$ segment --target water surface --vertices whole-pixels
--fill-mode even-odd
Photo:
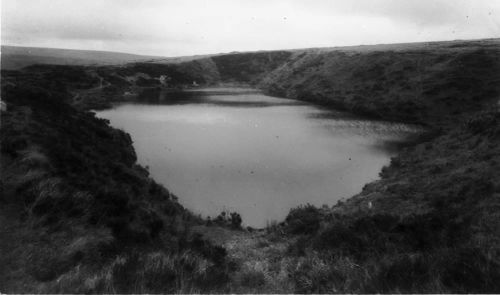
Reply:
[[[388,164],[390,157],[396,152],[389,143],[401,141],[418,129],[406,125],[360,119],[340,112],[334,112],[301,102],[267,96],[248,89],[205,89],[182,94],[163,94],[152,103],[130,103],[117,105],[112,109],[98,112],[98,116],[110,120],[112,126],[122,129],[131,134],[140,164],[149,166],[151,176],[178,196],[181,203],[189,209],[204,216],[217,216],[223,209],[241,213],[244,224],[255,227],[264,227],[268,221],[284,219],[290,208],[308,203],[320,206],[324,204],[335,205],[339,199],[349,197],[359,192],[364,184],[376,179],[382,166]]]

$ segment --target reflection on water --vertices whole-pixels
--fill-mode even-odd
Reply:
[[[393,151],[385,146],[387,142],[402,141],[405,137],[419,130],[407,125],[364,120],[339,112],[333,112],[300,102],[266,96],[250,89],[224,89],[220,88],[179,94],[170,93],[158,99],[156,103],[118,105],[113,109],[99,112],[98,116],[109,119],[114,127],[123,129],[131,134],[140,163],[149,166],[151,175],[177,195],[184,206],[201,215],[215,216],[225,209],[239,211],[245,224],[255,227],[263,227],[270,220],[283,220],[290,208],[307,203],[318,205],[333,205],[341,198],[351,196],[360,191],[364,184],[376,178],[382,166],[388,163]]]

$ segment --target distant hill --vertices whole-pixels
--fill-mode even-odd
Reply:
[[[115,52],[101,51],[46,48],[10,46],[1,46],[1,65],[2,69],[7,69],[11,70],[20,69],[27,66],[35,64],[75,65],[109,65],[133,62],[139,62],[164,60],[168,60],[168,58],[156,56],[149,56]]]

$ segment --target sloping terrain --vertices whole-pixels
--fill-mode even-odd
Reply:
[[[329,266],[323,269],[312,263],[296,273],[310,284],[299,284],[296,290],[303,292],[351,292],[354,285],[359,292],[409,292],[413,293],[444,292],[460,293],[465,292],[481,293],[496,292],[500,291],[500,225],[499,221],[500,199],[500,179],[497,174],[500,162],[500,113],[485,111],[455,122],[457,126],[431,138],[421,139],[419,144],[407,148],[391,161],[391,165],[381,171],[381,180],[366,185],[361,193],[327,210],[321,210],[310,207],[299,208],[288,216],[284,229],[296,236],[300,237],[294,248],[299,257],[313,258]],[[349,272],[339,275],[336,258],[347,259],[353,263]]]
[[[431,43],[426,46],[419,44],[402,48],[396,47],[385,51],[375,50],[358,51],[349,49],[330,51],[307,51],[296,54],[284,64],[266,76],[260,84],[268,93],[328,105],[358,113],[386,119],[425,123],[460,114],[466,111],[477,111],[483,107],[482,102],[490,103],[498,98],[500,91],[500,40]]]
[[[377,293],[500,292],[500,179],[497,172],[500,167],[500,40],[480,40],[225,54],[168,63],[141,62],[124,65],[67,66],[35,65],[16,71],[2,71],[2,96],[9,109],[1,117],[2,170],[0,218],[0,264],[5,266],[0,272],[2,292],[176,292]],[[366,185],[360,193],[334,206],[317,208],[307,205],[291,210],[286,220],[259,231],[228,229],[226,223],[237,229],[241,219],[223,216],[212,222],[205,221],[186,211],[168,191],[149,178],[147,170],[137,165],[129,136],[84,110],[109,106],[113,101],[174,99],[181,89],[219,83],[248,83],[274,95],[308,101],[377,118],[422,124],[428,131],[407,144],[380,173],[381,179]]]
[[[1,113],[1,156],[2,170],[0,208],[1,223],[0,230],[0,286],[2,292],[15,293],[46,293],[61,292],[65,293],[156,292],[166,293],[216,290],[227,282],[225,251],[190,233],[189,228],[203,221],[184,209],[177,201],[177,197],[150,178],[146,169],[136,164],[136,157],[130,136],[122,131],[111,128],[106,120],[96,118],[93,113],[78,111],[70,106],[73,97],[65,89],[73,87],[93,87],[93,80],[73,69],[56,68],[43,74],[39,72],[13,76],[3,81],[2,96],[9,108]]]
[[[241,264],[231,275],[230,291],[238,293],[457,293],[496,293],[500,288],[500,178],[496,172],[500,167],[500,112],[485,111],[465,118],[454,128],[442,134],[427,134],[392,160],[391,165],[383,169],[380,180],[366,185],[361,193],[335,205],[318,208],[308,205],[291,210],[285,221],[271,225],[263,231],[236,232],[215,227],[200,226],[194,229],[213,242],[225,247],[231,260]]]

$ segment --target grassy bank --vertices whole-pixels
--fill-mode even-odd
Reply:
[[[361,193],[332,207],[303,206],[292,210],[284,222],[269,228],[269,232],[258,237],[262,241],[248,250],[241,248],[234,253],[257,253],[260,266],[248,269],[248,275],[258,281],[258,291],[277,290],[281,292],[322,293],[380,292],[399,293],[473,292],[484,293],[500,291],[499,212],[500,180],[496,174],[499,167],[500,116],[498,110],[500,91],[500,45],[498,40],[481,40],[397,45],[317,50],[296,51],[280,66],[260,77],[256,84],[269,94],[308,101],[376,118],[423,124],[430,130],[403,149],[380,174],[381,180],[366,185]],[[251,287],[242,289],[251,292]]]
[[[2,293],[45,293],[60,292],[67,293],[94,292],[99,293],[204,292],[220,290],[226,283],[228,266],[225,249],[213,245],[190,231],[191,227],[199,224],[203,221],[184,209],[173,194],[150,178],[146,169],[138,165],[130,136],[122,131],[111,128],[108,121],[96,118],[92,113],[79,111],[71,106],[72,94],[66,88],[93,87],[94,80],[87,81],[85,75],[68,76],[61,70],[76,71],[74,67],[34,74],[17,73],[3,80],[2,98],[7,102],[8,110],[1,114],[1,154],[2,172],[0,208],[1,225],[0,230],[0,284]],[[67,82],[48,78],[55,75],[67,76]]]
[[[486,111],[465,118],[454,128],[442,134],[423,138],[407,147],[382,170],[380,180],[366,185],[361,193],[333,206],[316,207],[307,205],[292,209],[284,221],[271,224],[264,230],[247,233],[203,226],[197,228],[206,238],[226,248],[229,258],[240,266],[230,273],[229,291],[239,293],[469,293],[496,293],[500,288],[500,223],[498,218],[500,206],[500,178],[496,175],[500,165],[500,113]]]
[[[406,149],[393,159],[391,165],[381,171],[381,180],[366,185],[361,193],[331,208],[321,210],[310,207],[299,208],[291,212],[283,226],[284,231],[299,238],[291,249],[294,256],[302,257],[307,263],[293,275],[299,276],[296,292],[403,292],[420,293],[463,292],[484,293],[500,291],[500,270],[499,233],[500,179],[496,173],[500,164],[500,114],[496,112],[485,112],[468,117],[456,127],[439,136]],[[346,261],[350,262],[348,269],[340,268]]]
[[[424,124],[430,128],[428,132],[402,150],[380,174],[381,180],[366,185],[361,193],[331,208],[301,207],[291,211],[279,228],[283,239],[291,241],[287,258],[294,261],[289,269],[294,291],[302,293],[368,292],[411,293],[471,292],[486,293],[499,291],[500,265],[498,212],[500,192],[500,180],[497,175],[500,158],[500,115],[498,111],[500,71],[500,47],[497,40],[496,41],[436,43],[424,46],[392,46],[387,50],[350,50],[301,52],[262,80],[260,85],[270,93],[313,102],[379,118]]]

